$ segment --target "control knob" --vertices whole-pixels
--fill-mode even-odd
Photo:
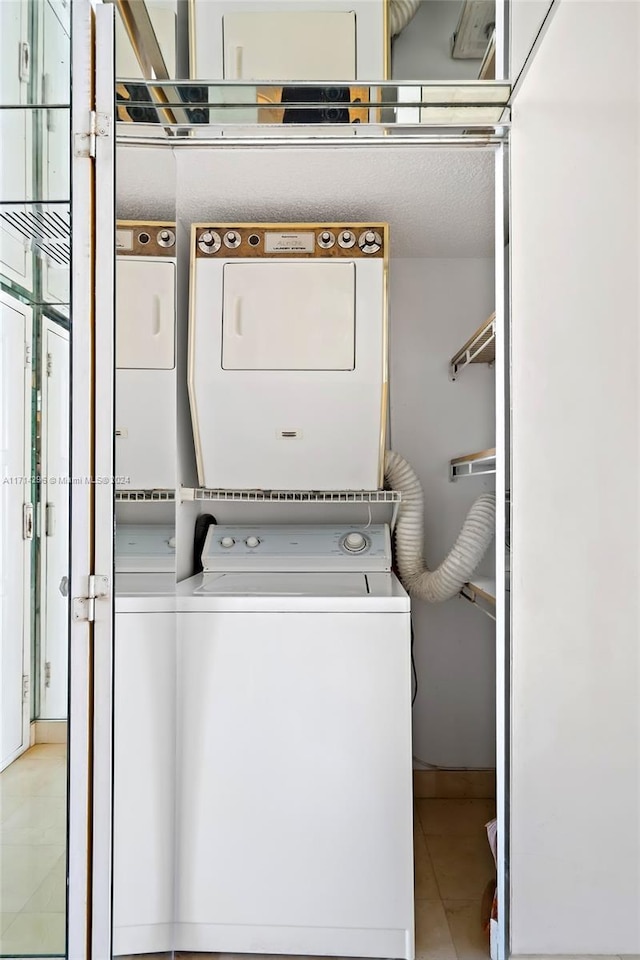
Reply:
[[[167,229],[163,229],[158,232],[157,237],[157,241],[159,246],[166,248],[173,246],[175,242],[175,233],[171,230]]]
[[[358,244],[361,251],[366,254],[371,254],[376,253],[382,248],[382,236],[376,231],[372,230],[362,231],[358,239]]]
[[[216,253],[221,248],[221,239],[219,234],[213,231],[206,231],[200,235],[198,242],[198,246],[201,252],[208,254]]]
[[[233,547],[235,542],[233,538],[228,536],[224,536],[220,542],[222,547],[227,548]]]
[[[227,231],[224,236],[224,242],[226,247],[231,248],[235,248],[239,246],[241,242],[241,236],[238,232],[234,231]]]
[[[331,232],[327,230],[320,233],[318,239],[318,243],[320,247],[325,249],[329,248],[333,246],[335,242],[335,235]]]
[[[359,553],[367,549],[368,543],[366,536],[359,532],[350,532],[343,537],[342,545],[347,552],[354,553]]]
[[[339,233],[338,240],[339,245],[343,248],[349,248],[353,247],[356,241],[355,234],[350,230],[344,230]]]
[[[250,548],[254,548],[258,546],[260,542],[259,538],[254,536],[250,536],[245,539],[246,546]]]

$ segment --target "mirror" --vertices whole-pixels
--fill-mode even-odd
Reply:
[[[380,111],[366,109],[369,102],[402,103],[402,92],[395,88],[379,89],[368,86],[373,80],[403,83],[467,82],[495,79],[496,49],[496,0],[329,0],[307,3],[284,0],[229,0],[213,3],[208,0],[117,0],[116,62],[118,118],[121,122],[160,123],[167,119],[176,123],[313,124],[352,124],[380,122]],[[143,79],[163,81],[182,79],[180,86],[150,86]],[[168,114],[157,106],[165,103],[191,105]],[[208,104],[220,104],[220,109],[207,109]],[[211,81],[202,87],[195,81]]]
[[[1,360],[2,480],[0,514],[0,655],[1,659],[0,834],[0,954],[15,957],[40,955],[63,956],[66,949],[67,741],[69,523],[70,191],[69,146],[70,120],[70,0],[4,0],[0,5],[0,136],[12,148],[3,150],[0,204]]]

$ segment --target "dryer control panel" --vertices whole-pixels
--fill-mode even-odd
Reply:
[[[212,525],[209,529],[202,554],[203,572],[223,571],[324,572],[344,571],[365,572],[386,572],[391,570],[391,541],[389,527],[384,524],[346,525],[321,524],[317,525]]]
[[[367,259],[387,256],[387,223],[326,223],[292,224],[238,223],[234,224],[196,224],[192,227],[196,258],[272,258],[295,257]]]

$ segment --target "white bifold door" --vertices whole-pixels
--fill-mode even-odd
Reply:
[[[69,332],[52,320],[44,319],[42,331],[42,473],[48,482],[41,484],[41,620],[40,719],[65,719],[67,714],[69,566],[69,486],[67,480],[69,460]]]
[[[4,768],[29,746],[30,702],[29,698],[30,628],[30,558],[33,533],[33,511],[31,503],[31,357],[32,309],[2,292],[0,296],[1,308],[0,352],[0,454],[1,468],[0,491],[0,654],[1,658],[0,685],[0,769]]]

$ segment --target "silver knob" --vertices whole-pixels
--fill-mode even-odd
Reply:
[[[319,246],[325,249],[329,248],[333,246],[335,242],[335,235],[330,231],[326,230],[321,232],[318,238]]]
[[[371,254],[376,253],[382,248],[382,236],[377,232],[372,230],[362,231],[358,239],[358,244],[361,251],[366,254]]]
[[[224,244],[229,248],[234,248],[240,245],[241,241],[241,237],[240,234],[234,231],[227,231],[224,236]]]
[[[175,233],[168,229],[164,229],[159,231],[157,237],[157,241],[159,246],[167,248],[173,246],[175,243]]]
[[[219,234],[213,231],[205,231],[200,237],[198,241],[198,247],[200,251],[206,254],[211,254],[217,252],[221,246],[221,239]]]
[[[340,233],[338,239],[339,245],[344,248],[350,248],[355,245],[356,239],[355,234],[349,230],[345,230]]]

